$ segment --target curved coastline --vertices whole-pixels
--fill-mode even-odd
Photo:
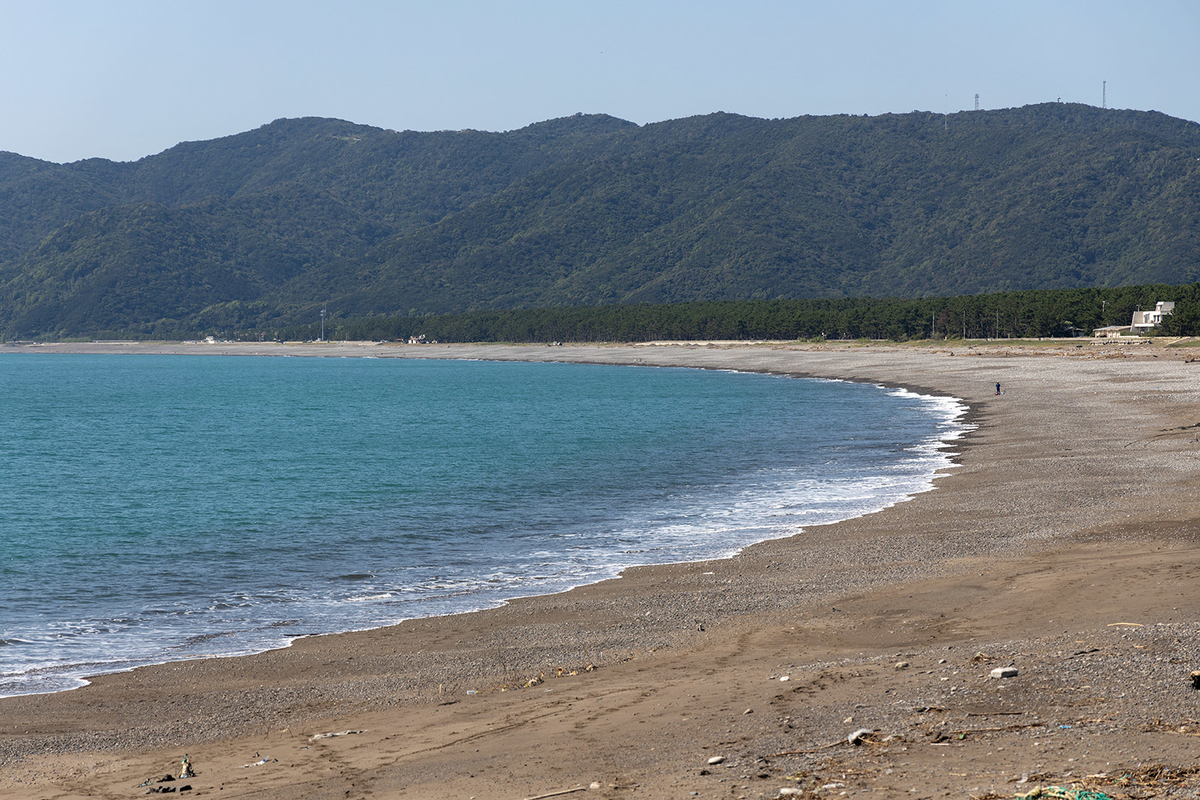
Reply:
[[[789,374],[773,370],[746,370],[718,367],[701,369],[738,374],[771,375],[788,379],[834,383],[860,383],[889,394],[909,397],[934,406],[933,433],[912,442],[904,449],[922,463],[918,472],[903,471],[904,480],[884,490],[874,487],[869,493],[870,501],[860,507],[840,509],[831,520],[828,511],[813,511],[818,521],[790,524],[770,530],[755,528],[758,536],[735,543],[712,543],[708,554],[675,553],[679,558],[625,558],[625,563],[614,563],[594,577],[582,576],[553,588],[533,589],[527,594],[506,595],[497,598],[479,597],[468,607],[459,610],[407,617],[395,622],[349,626],[290,636],[269,644],[245,643],[232,651],[177,657],[114,660],[110,663],[100,658],[77,665],[64,665],[54,669],[57,687],[50,689],[2,694],[0,698],[71,691],[88,686],[98,677],[129,672],[147,667],[204,659],[242,657],[290,647],[294,641],[320,636],[371,631],[416,620],[489,610],[513,601],[563,592],[618,578],[628,569],[729,559],[760,543],[802,534],[806,528],[846,521],[885,510],[934,488],[935,478],[954,467],[954,445],[973,427],[961,421],[970,407],[958,397],[917,392],[908,387]],[[215,638],[238,633],[219,631],[206,635]],[[758,497],[760,504],[770,502],[769,496]],[[357,358],[379,358],[358,354]],[[597,361],[596,366],[613,366]],[[883,479],[882,473],[871,478]],[[660,369],[676,369],[666,365]]]
[[[1181,698],[1147,682],[1167,667],[1139,661],[1144,652],[1191,663],[1200,658],[1200,635],[1188,625],[1200,615],[1191,582],[1200,571],[1196,514],[1187,500],[1198,478],[1191,429],[1200,417],[1200,385],[1184,354],[1069,349],[755,346],[512,347],[344,345],[359,355],[582,361],[721,368],[873,382],[963,398],[976,429],[955,443],[958,467],[937,477],[937,489],[877,513],[750,546],[729,560],[632,568],[621,578],[486,611],[418,621],[363,633],[316,637],[258,656],[171,664],[101,677],[82,691],[0,700],[0,796],[18,797],[31,786],[64,786],[81,773],[112,791],[185,746],[213,781],[225,781],[225,796],[287,797],[301,786],[311,796],[340,796],[356,781],[380,796],[465,796],[491,788],[529,796],[595,779],[608,796],[660,796],[761,770],[767,794],[797,768],[819,776],[844,752],[801,754],[862,724],[901,735],[887,771],[870,760],[856,762],[858,787],[905,790],[923,777],[968,790],[983,786],[1008,791],[1008,776],[1047,756],[1019,732],[979,734],[984,748],[917,748],[923,707],[985,711],[1023,705],[1062,720],[1056,735],[1081,772],[1126,758],[1186,759],[1185,740],[1140,730],[1147,715],[1170,719]],[[1095,643],[1097,664],[1133,663],[1136,673],[1078,674],[1070,694],[1055,694],[1055,668],[1077,642]],[[1006,696],[971,658],[1009,653],[1025,670],[1041,668],[1040,686],[1012,684]],[[246,753],[268,747],[288,758],[288,774],[238,772]],[[1072,717],[1062,697],[1082,700],[1102,696],[1108,728]],[[309,735],[343,728],[367,731],[344,744],[309,745]],[[709,754],[728,755],[731,771],[700,770]],[[1129,680],[1138,681],[1138,704],[1121,700]],[[346,756],[332,774],[322,753]],[[777,677],[791,675],[795,689],[783,692]],[[1008,393],[991,396],[996,379]]]

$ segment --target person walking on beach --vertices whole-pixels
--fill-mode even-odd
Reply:
[[[998,381],[995,385],[995,393],[997,396],[1001,395],[1001,385]]]

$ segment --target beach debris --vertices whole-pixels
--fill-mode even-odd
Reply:
[[[190,760],[190,756],[186,754],[182,757],[181,770],[179,776],[180,779],[185,779],[195,777],[193,766]]]
[[[778,792],[779,796],[795,796],[802,795],[804,790],[797,787],[781,787]]]
[[[347,730],[336,732],[319,733],[309,737],[308,741],[313,741],[330,738],[366,733],[365,729],[359,729],[357,730]]]
[[[872,729],[860,728],[846,737],[825,745],[809,749],[787,751],[769,754],[768,758],[775,758],[788,756],[813,754],[836,747],[849,745],[858,746],[865,744],[882,744],[895,741],[901,737],[889,735],[880,740],[872,739],[876,732]],[[764,775],[760,777],[768,777]]]
[[[576,676],[580,674],[581,669],[572,669],[568,671],[565,667],[558,667],[555,673],[555,677]],[[595,665],[588,663],[582,668],[582,672],[591,672],[596,670]]]
[[[777,679],[781,682],[785,682],[790,681],[790,676],[786,675],[782,675]]]
[[[769,754],[768,758],[774,758],[797,755],[808,755],[848,744],[848,738],[844,739],[839,739],[831,743],[821,746],[815,748],[780,752]],[[766,773],[759,776],[764,778],[769,777]]]
[[[531,688],[541,684],[545,681],[544,673],[542,673],[530,679],[524,684],[524,688]]]
[[[1023,794],[1018,793],[1014,796],[1022,800],[1033,800],[1037,798],[1058,798],[1062,800],[1111,800],[1110,796],[1097,790],[1082,788],[1071,788],[1056,786],[1048,786],[1046,787],[1037,787],[1031,791]]]
[[[715,765],[723,763],[725,760],[725,756],[713,756],[708,759],[706,763],[709,765]]]
[[[158,778],[151,777],[146,779],[135,788],[147,787],[155,783],[162,783],[173,782],[177,779],[173,775],[168,774]],[[156,793],[169,790],[159,788],[161,789],[153,789],[151,793]],[[173,788],[168,791],[175,791]]]
[[[1000,679],[1014,677],[1018,676],[1019,672],[1017,668],[1010,666],[1006,667],[1001,667],[994,669],[989,673],[989,677],[993,679]]]
[[[1109,623],[1106,627],[1135,627],[1137,628],[1144,627],[1144,625],[1139,623],[1125,622],[1116,622],[1114,623]]]
[[[960,739],[964,739],[973,734],[980,733],[1003,732],[1010,732],[1023,730],[1036,727],[1046,727],[1046,723],[1038,721],[1038,722],[1015,724],[1004,726],[996,726],[964,729],[943,731],[937,733],[934,741],[944,740],[948,736]]]
[[[906,669],[910,667],[910,662],[906,661],[900,661],[895,664],[894,667],[897,670],[902,670]]]
[[[860,728],[849,734],[846,741],[852,745],[860,745],[870,740],[863,738],[868,737],[874,733],[873,729]]]
[[[277,762],[277,759],[273,759],[268,757],[263,757],[256,761],[241,765],[239,768],[248,768],[250,767],[264,765],[268,763]]]
[[[560,796],[588,790],[589,786],[580,785],[572,788],[528,797],[524,800],[544,800],[548,798]]]
[[[469,696],[474,696],[478,694],[478,690],[472,689],[471,690],[467,690],[466,693]]]
[[[1195,671],[1191,672],[1190,677],[1191,682],[1194,689],[1200,690],[1200,669]]]

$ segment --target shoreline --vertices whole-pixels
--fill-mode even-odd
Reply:
[[[1194,425],[1200,418],[1200,384],[1184,353],[1142,352],[1121,358],[1094,350],[991,348],[767,346],[376,346],[396,355],[418,349],[421,357],[580,361],[736,369],[874,382],[963,398],[979,428],[953,443],[959,466],[936,478],[936,489],[867,516],[752,545],[729,560],[632,568],[623,578],[470,614],[410,621],[390,628],[297,640],[291,647],[248,657],[182,662],[100,677],[82,690],[0,699],[0,797],[69,786],[82,797],[121,791],[176,762],[183,747],[198,765],[197,792],[220,789],[223,796],[366,796],[462,796],[489,791],[520,797],[596,781],[598,796],[776,795],[801,770],[816,780],[846,773],[845,790],[905,793],[923,779],[951,794],[981,787],[1012,794],[1007,778],[1044,760],[1041,738],[1052,738],[1074,753],[1042,772],[1069,780],[1069,763],[1098,774],[1122,751],[1131,763],[1156,756],[1187,766],[1190,740],[1167,724],[1199,716],[1184,673],[1173,685],[1142,685],[1172,661],[1200,666],[1200,608],[1185,590],[1200,571],[1196,515],[1187,499],[1195,487]],[[1058,715],[1065,727],[980,731],[947,748],[921,733],[940,718],[964,728],[1002,728],[1005,708],[1024,694],[1036,716]],[[1055,663],[1111,668],[1060,694],[1053,691]],[[866,747],[813,751],[860,726],[897,738]],[[1083,723],[1062,703],[1095,694],[1114,723]],[[1033,680],[989,681],[985,674],[1006,649]],[[238,769],[264,748],[286,755],[287,768]],[[1095,656],[1062,655],[1076,639],[1098,642]],[[1121,664],[1148,654],[1161,658],[1132,677]],[[1140,683],[1137,704],[1112,683],[1119,676]],[[1034,587],[1075,586],[1075,594],[1031,596]],[[344,728],[367,732],[308,742],[315,733]],[[1085,578],[1103,575],[1107,591],[1099,596]],[[78,352],[79,345],[42,346],[37,351]],[[1006,396],[989,397],[995,379],[1005,382]],[[711,754],[726,758],[720,767],[704,765]],[[963,778],[945,777],[950,758]],[[336,345],[362,355],[367,345]]]
[[[915,446],[931,446],[943,463],[925,477],[920,488],[890,500],[886,504],[829,522],[814,523],[804,526],[791,526],[768,537],[740,545],[733,551],[688,560],[625,564],[613,575],[588,580],[562,588],[485,602],[482,607],[408,618],[397,622],[367,627],[307,633],[295,636],[284,643],[243,652],[197,656],[146,662],[105,671],[72,675],[69,680],[80,681],[79,685],[42,691],[0,695],[0,701],[10,698],[49,695],[79,690],[91,685],[97,678],[128,673],[148,667],[158,667],[185,662],[248,657],[267,652],[288,649],[299,640],[344,634],[366,633],[411,622],[494,610],[512,602],[565,593],[608,581],[618,580],[630,569],[676,566],[727,560],[738,556],[748,549],[764,543],[801,536],[810,528],[836,524],[879,513],[936,489],[936,480],[955,468],[960,449],[965,446],[965,437],[977,426],[968,421],[973,411],[972,405],[955,396],[933,393],[904,385],[862,381],[845,381],[868,384],[882,390],[899,390],[929,401],[946,401],[945,421],[937,424],[940,430],[935,439],[919,442]],[[315,354],[287,352],[221,353],[217,355],[238,355],[259,357],[396,358],[390,355],[365,356],[351,349],[367,346],[361,343],[333,344],[334,352]],[[127,355],[214,355],[199,348],[212,347],[196,343],[181,343],[177,345],[155,344],[146,346],[147,353],[135,344]],[[782,373],[774,370],[745,370],[726,367],[688,367],[697,369],[781,376],[801,380],[842,380]],[[112,355],[108,350],[115,344],[124,347],[129,343],[96,343],[95,347],[104,348],[104,352],[90,351],[91,345],[66,345],[70,355]],[[424,359],[446,358],[442,356],[409,355],[403,357]],[[606,366],[604,361],[590,361],[585,363]],[[673,369],[670,364],[658,368]]]

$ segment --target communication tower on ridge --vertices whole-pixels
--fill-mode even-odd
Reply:
[[[1102,81],[1102,109],[1106,109],[1106,81]]]
[[[974,97],[975,103],[974,110],[977,111],[979,110],[979,94],[975,93]]]

